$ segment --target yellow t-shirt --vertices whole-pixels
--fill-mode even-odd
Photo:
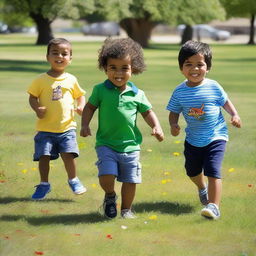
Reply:
[[[38,98],[40,106],[46,106],[46,113],[43,119],[37,119],[36,130],[38,131],[42,131],[60,133],[64,132],[68,130],[76,128],[76,123],[74,119],[74,103],[76,99],[85,94],[85,92],[79,85],[77,80],[72,74],[66,73],[57,78],[51,77],[47,73],[43,73],[36,78],[28,88],[28,93]]]

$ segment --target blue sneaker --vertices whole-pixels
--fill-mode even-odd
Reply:
[[[104,215],[109,218],[111,218],[111,219],[116,217],[117,215],[117,210],[116,205],[117,207],[116,203],[117,197],[116,195],[112,196],[105,196],[103,203],[103,205]]]
[[[34,187],[36,187],[36,190],[32,196],[32,199],[35,200],[41,200],[45,198],[47,194],[51,191],[51,187],[50,184],[46,185],[40,184]]]
[[[68,183],[73,192],[77,195],[79,195],[85,193],[87,191],[85,187],[83,185],[78,178],[74,181],[68,181]]]
[[[204,217],[209,219],[213,219],[215,220],[219,218],[220,216],[220,211],[217,205],[213,203],[209,203],[206,207],[202,209],[201,214]]]

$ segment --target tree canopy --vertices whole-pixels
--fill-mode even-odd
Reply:
[[[0,2],[3,7],[1,15],[5,21],[9,19],[9,23],[11,22],[10,19],[16,19],[15,21],[21,20],[25,20],[29,17],[33,20],[36,25],[38,32],[37,44],[47,44],[53,36],[50,24],[58,17],[62,17],[76,19],[80,17],[80,9],[82,9],[84,13],[94,11],[94,0],[31,0],[0,0]]]
[[[225,0],[220,0],[224,7],[225,7],[227,14],[228,17],[249,17],[250,19],[250,31],[249,40],[248,44],[252,44],[256,43],[254,41],[255,30],[254,26],[256,11],[256,1],[254,0],[237,0],[233,1]]]
[[[157,24],[162,23],[174,25],[181,24],[191,25],[199,23],[207,23],[214,19],[225,19],[225,12],[218,0],[143,0],[95,0],[96,12],[108,20],[115,20],[119,22],[122,28],[126,31],[129,36],[138,42],[144,47],[147,47],[151,34],[152,30]]]

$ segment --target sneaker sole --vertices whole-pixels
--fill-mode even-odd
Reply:
[[[47,195],[47,194],[51,192],[51,190],[47,192],[44,197],[40,198],[35,198],[31,197],[31,199],[35,201],[39,201],[45,199]]]
[[[202,210],[201,213],[202,216],[208,219],[214,219],[215,220],[219,218],[221,216],[217,216],[215,215],[210,211],[206,209],[207,210]]]
[[[73,191],[74,194],[76,195],[80,195],[84,194],[87,190],[85,188],[84,190],[76,192]]]

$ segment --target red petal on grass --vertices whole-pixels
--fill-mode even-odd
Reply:
[[[43,255],[45,254],[41,251],[35,251],[35,255]]]
[[[7,181],[5,180],[0,180],[0,183],[5,183]]]
[[[253,187],[253,184],[248,184],[248,187],[251,188]]]
[[[109,233],[106,237],[106,238],[111,239],[113,239],[112,235],[110,234]]]
[[[81,234],[77,234],[79,233],[75,234],[73,235],[75,236],[81,236]]]
[[[45,214],[48,214],[49,212],[49,210],[40,209],[42,210],[39,211]]]

